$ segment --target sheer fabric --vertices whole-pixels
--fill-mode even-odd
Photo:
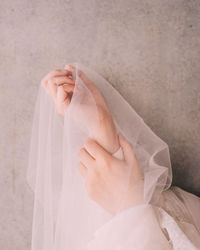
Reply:
[[[78,250],[135,249],[172,249],[173,245],[168,238],[170,233],[166,236],[163,228],[170,228],[165,222],[174,216],[169,214],[162,205],[164,204],[162,192],[170,187],[172,176],[168,146],[145,124],[143,120],[123,98],[103,77],[79,63],[74,63],[75,69],[73,76],[76,80],[74,91],[70,105],[65,111],[64,117],[57,114],[54,104],[42,86],[40,87],[34,115],[27,179],[35,195],[32,234],[32,250]],[[99,121],[97,106],[90,90],[80,78],[78,73],[80,69],[98,88],[105,98],[113,117],[117,130],[121,131],[132,144],[142,170],[144,182],[142,187],[144,204],[130,208],[125,211],[120,211],[123,204],[123,194],[119,198],[119,212],[114,215],[106,211],[88,197],[83,180],[77,168],[78,161],[77,153],[88,137],[94,138],[95,129],[98,125]],[[198,219],[197,234],[200,226]],[[127,186],[129,182],[129,177],[127,173]],[[126,192],[126,184],[123,191]]]

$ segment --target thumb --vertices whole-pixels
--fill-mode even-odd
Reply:
[[[136,156],[135,156],[133,148],[130,142],[126,140],[126,139],[120,132],[119,134],[119,142],[123,152],[125,161],[129,164],[131,164],[136,161]]]

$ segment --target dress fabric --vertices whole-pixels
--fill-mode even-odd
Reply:
[[[100,250],[108,250],[112,249],[121,250],[131,250],[136,249],[141,250],[152,249],[159,250],[163,249],[186,250],[191,250],[200,249],[200,233],[199,229],[200,225],[200,219],[199,215],[200,207],[200,198],[185,191],[177,187],[173,187],[161,194],[160,206],[146,205],[133,207],[125,211],[110,221],[95,233],[95,237],[88,247],[89,250],[95,249]],[[111,233],[115,230],[115,234]]]
[[[144,121],[114,88],[99,74],[79,63],[72,63],[75,68],[72,73],[76,81],[71,102],[65,113],[64,117],[59,115],[56,110],[53,102],[42,86],[40,87],[34,115],[29,158],[29,165],[27,171],[27,180],[34,193],[34,208],[32,230],[32,250],[124,250],[151,249],[155,250],[174,249],[200,249],[200,199],[176,187],[171,187],[172,175],[168,145],[162,140],[146,125]],[[119,212],[114,215],[106,211],[88,197],[83,180],[77,168],[78,160],[77,153],[84,144],[88,137],[95,138],[95,128],[99,125],[98,108],[89,85],[80,78],[78,73],[80,69],[97,87],[104,97],[112,114],[117,130],[123,133],[132,144],[143,174],[144,181],[143,186],[143,204],[134,206],[121,212],[120,208],[123,204],[123,196],[120,197]],[[130,176],[127,176],[128,185]]]

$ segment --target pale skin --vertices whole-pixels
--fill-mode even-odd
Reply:
[[[99,121],[99,126],[95,130],[94,138],[105,148],[108,152],[113,153],[117,151],[119,147],[119,142],[112,116],[103,96],[101,94],[97,87],[91,82],[83,72],[79,71],[79,76],[91,92],[95,100],[98,109]],[[50,72],[42,79],[41,83],[45,88],[48,93],[52,98],[55,104],[57,111],[60,115],[64,115],[65,111],[70,104],[71,99],[74,89],[75,85],[75,81],[72,77],[71,71],[74,67],[70,65],[66,65],[64,70],[59,69]],[[92,110],[89,110],[89,107],[85,107],[85,112],[92,112]]]
[[[143,203],[143,180],[141,170],[132,146],[125,138],[122,134],[117,135],[116,129],[109,109],[103,96],[97,88],[84,73],[79,71],[79,76],[91,92],[96,102],[100,123],[98,127],[95,131],[94,139],[88,138],[88,139],[78,153],[79,160],[78,169],[85,182],[86,189],[88,193],[89,197],[110,213],[115,213],[133,206]],[[75,81],[70,70],[75,69],[70,65],[66,65],[64,70],[55,70],[46,75],[41,82],[55,103],[57,111],[60,115],[64,115],[65,111],[70,104],[75,85]],[[118,150],[121,145],[123,153],[123,160],[120,160],[113,156],[112,154]]]

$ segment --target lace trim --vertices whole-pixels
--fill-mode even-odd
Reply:
[[[173,245],[173,249],[176,250],[197,250],[197,249],[187,237],[180,228],[174,219],[166,212],[162,209],[160,208],[159,210],[161,214],[161,218],[162,217],[160,222],[162,227],[166,230],[169,236],[168,238],[170,238],[169,242]]]

